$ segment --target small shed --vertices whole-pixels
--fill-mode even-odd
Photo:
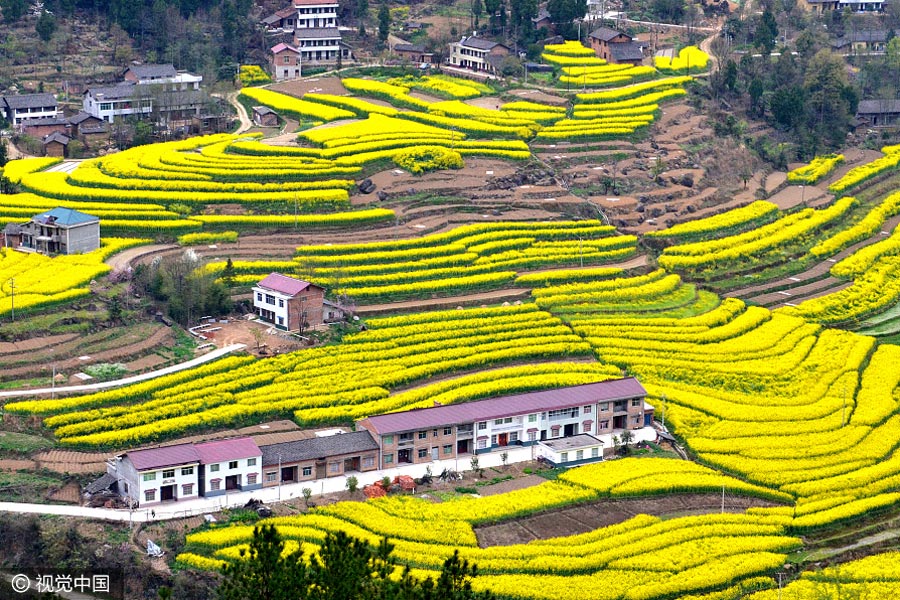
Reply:
[[[253,106],[253,120],[256,125],[262,127],[277,127],[279,120],[277,112],[266,106]]]
[[[7,223],[2,231],[3,239],[3,247],[8,247],[15,248],[21,245],[23,224],[18,223]]]
[[[68,146],[70,139],[68,136],[59,132],[54,132],[44,137],[42,144],[45,156],[58,157],[68,157]]]

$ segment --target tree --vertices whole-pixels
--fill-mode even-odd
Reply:
[[[4,139],[0,139],[0,167],[4,166],[8,161],[8,142]]]
[[[777,31],[777,24],[771,9],[765,9],[756,27],[754,35],[754,44],[766,55],[770,55],[776,43]]]
[[[220,278],[222,282],[226,287],[230,288],[234,287],[235,270],[232,259],[228,257],[224,268],[221,274]]]
[[[243,559],[224,565],[223,570],[224,580],[218,592],[220,600],[294,600],[308,597],[305,593],[301,596],[297,593],[309,587],[308,571],[302,560],[302,553],[297,551],[283,555],[284,543],[273,524],[254,528],[253,537],[249,545],[249,551],[241,549],[240,554]]]
[[[761,115],[763,112],[761,101],[764,90],[764,86],[762,80],[758,77],[754,77],[751,81],[748,90],[751,102],[750,108],[751,112],[755,112]]]
[[[482,0],[472,0],[471,10],[474,18],[474,28],[477,30],[479,26],[479,22],[480,18],[483,13],[484,9],[483,5]]]
[[[27,0],[0,0],[0,10],[2,10],[4,22],[11,24],[16,22],[27,12],[28,6]]]
[[[856,110],[858,99],[855,91],[849,82],[847,72],[842,58],[828,50],[820,50],[810,61],[806,70],[803,86],[806,97],[806,124],[809,129],[815,131],[832,146],[839,146],[845,139],[850,119]]]
[[[737,76],[738,74],[737,65],[734,60],[729,58],[725,66],[724,83],[725,87],[731,92],[735,92],[737,85]]]
[[[630,451],[629,444],[634,440],[634,435],[631,431],[626,429],[620,434],[619,439],[622,446],[622,455],[628,455]]]
[[[382,1],[378,14],[378,33],[379,41],[383,43],[387,41],[388,36],[390,32],[390,25],[391,21],[390,12],[388,7],[386,1]]]
[[[584,17],[587,10],[587,3],[582,0],[549,0],[547,7],[551,20],[557,27],[558,33],[567,39],[573,39],[577,36],[576,31],[575,21]]]
[[[351,495],[357,491],[358,487],[358,479],[354,476],[349,476],[345,482],[345,486]]]
[[[537,0],[510,0],[510,19],[514,32],[514,36],[517,40],[526,39],[530,39],[534,26],[533,22],[531,19],[537,15],[538,8],[538,4]]]
[[[306,507],[309,508],[309,502],[312,495],[312,489],[308,487],[304,487],[301,491],[303,496]]]
[[[35,25],[35,29],[42,41],[46,43],[50,41],[56,29],[56,22],[55,17],[46,10],[42,11]]]
[[[108,320],[112,323],[118,323],[122,317],[121,297],[118,294],[111,297],[108,308]]]

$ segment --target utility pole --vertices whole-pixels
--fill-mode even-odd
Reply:
[[[15,307],[14,303],[15,293],[15,283],[14,278],[10,278],[9,281],[10,286],[11,302],[11,318],[12,322],[15,322]]]

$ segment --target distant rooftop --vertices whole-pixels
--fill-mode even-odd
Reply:
[[[586,434],[580,434],[572,436],[543,440],[540,443],[552,449],[557,452],[563,452],[581,449],[594,446],[602,445],[604,442],[596,437]]]

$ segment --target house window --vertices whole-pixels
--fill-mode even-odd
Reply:
[[[168,479],[176,477],[175,476],[175,470],[173,469],[166,469],[168,470],[163,470],[162,474],[162,478],[164,479]]]
[[[582,450],[578,450],[576,453],[576,460],[582,460],[584,457],[584,451]]]
[[[517,431],[513,431],[512,433],[511,431],[509,438],[511,442],[517,442],[519,439],[519,432]]]
[[[568,452],[562,452],[560,456],[561,462],[563,462],[563,463],[568,461]]]
[[[591,449],[591,455],[593,458],[597,458],[599,455],[599,448],[597,447],[595,447]]]
[[[590,414],[592,410],[592,407],[589,405],[583,407],[583,414]]]
[[[238,461],[230,461],[229,464],[229,469],[237,469],[238,467]]]
[[[443,435],[451,435],[452,433],[452,427],[445,427],[443,430]]]
[[[329,463],[328,468],[329,472],[332,473],[339,473],[341,468],[341,464],[337,461]]]
[[[497,445],[497,435],[491,435],[490,441],[491,439],[491,445],[493,446]]]
[[[256,295],[257,301],[262,301],[262,295],[261,293],[257,293]]]
[[[427,432],[425,431],[419,431],[418,434],[418,439],[422,440],[427,438]]]
[[[374,456],[367,456],[362,458],[361,465],[362,463],[362,468],[373,468],[374,466]]]
[[[500,419],[495,419],[494,421],[494,425],[501,425],[503,424],[503,420],[502,418]]]
[[[287,55],[283,56],[283,64],[289,64],[289,57],[290,56]]]
[[[182,496],[188,496],[193,494],[193,485],[194,484],[191,483],[187,484],[183,484],[182,487]]]
[[[304,477],[308,477],[312,476],[312,467],[310,466],[304,466],[302,470],[302,474]]]
[[[570,418],[577,418],[579,415],[579,410],[577,406],[572,408],[553,410],[549,411],[549,416],[550,420],[560,420]]]
[[[641,419],[640,415],[634,415],[632,419],[632,423],[636,425],[640,424],[641,420]]]
[[[247,466],[255,466],[256,464],[257,459],[255,457],[253,458],[248,458],[247,461]]]
[[[210,482],[210,490],[212,491],[216,491],[220,489],[221,479],[215,478],[217,479],[211,479]]]
[[[438,429],[434,429],[432,433],[433,438],[438,436]]]
[[[266,472],[266,482],[272,482],[276,481],[277,473],[276,471],[269,471],[271,472]]]
[[[478,430],[486,430],[487,428],[487,422],[479,422],[478,425]]]
[[[383,444],[386,445],[392,445],[394,442],[394,436],[392,435],[385,435],[387,436],[383,436]]]
[[[143,474],[143,481],[154,481],[156,478],[156,473],[154,472],[152,473],[147,473]]]
[[[528,432],[528,440],[533,442],[534,441],[536,440],[536,432]]]
[[[418,449],[418,458],[423,459],[423,458],[427,458],[428,452],[429,451],[425,448],[422,448]]]
[[[267,304],[274,305],[275,303],[275,299],[274,295],[269,294],[265,294],[265,301]]]
[[[528,421],[529,423],[533,423],[537,421],[537,414],[529,414],[528,417]]]
[[[452,445],[443,445],[443,454],[448,455],[452,453]]]
[[[392,453],[388,453],[383,455],[383,461],[384,465],[393,464],[393,462],[394,458]]]
[[[631,405],[633,407],[637,407],[641,406],[641,399],[637,398],[633,399],[632,398]]]
[[[608,429],[609,427],[609,420],[601,420],[600,423],[600,428],[601,430]]]
[[[480,449],[485,449],[486,447],[487,440],[485,439],[479,439],[477,442],[477,448]]]
[[[278,318],[277,316],[278,325],[284,325],[284,318],[280,316]]]
[[[186,467],[181,469],[181,474],[182,476],[186,476],[193,475],[194,473],[194,467]]]
[[[210,466],[210,470],[211,472],[215,472],[219,471],[219,464],[213,464],[211,465]]]
[[[284,301],[283,299],[279,299],[278,302],[279,308],[283,308],[284,306]]]
[[[155,494],[156,490],[152,490],[146,490],[145,493],[145,501],[154,501],[155,499]]]
[[[609,409],[609,402],[605,402],[600,404],[600,410],[603,411],[608,411]]]
[[[248,474],[247,475],[247,485],[255,485],[257,482],[257,474],[255,473],[250,473]]]

